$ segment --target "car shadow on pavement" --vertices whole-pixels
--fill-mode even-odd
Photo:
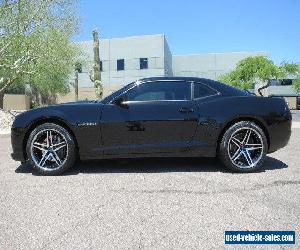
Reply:
[[[87,161],[80,161],[71,169],[62,175],[75,175],[81,173],[85,174],[94,173],[154,173],[177,172],[220,172],[234,174],[234,173],[226,169],[218,159],[214,158],[144,158],[140,159],[119,159],[109,160]],[[283,169],[288,167],[285,163],[275,158],[267,156],[263,168],[258,172],[263,172],[271,170]],[[35,175],[39,175],[32,171],[31,167],[25,164],[21,164],[15,171],[17,173],[32,173]]]

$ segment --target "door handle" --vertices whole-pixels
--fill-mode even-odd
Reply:
[[[179,112],[184,113],[190,113],[194,112],[194,109],[193,108],[183,107],[179,109]]]

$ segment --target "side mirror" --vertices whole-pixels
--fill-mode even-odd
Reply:
[[[127,96],[121,96],[119,97],[113,101],[113,105],[114,104],[120,107],[124,108],[128,108],[128,106],[125,102],[127,101]]]

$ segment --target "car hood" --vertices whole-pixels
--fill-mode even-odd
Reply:
[[[22,113],[16,116],[12,127],[16,127],[23,126],[21,127],[27,126],[33,121],[39,119],[55,118],[57,119],[69,121],[75,120],[79,112],[82,114],[86,114],[92,112],[99,112],[99,110],[103,104],[97,101],[80,101],[76,102],[71,102],[59,104],[52,105],[45,107],[36,108]]]
[[[84,104],[82,105],[86,104],[95,103],[99,103],[99,101],[95,100],[83,100],[81,101],[76,101],[68,102],[57,104],[51,105],[47,107],[49,107],[53,106],[68,105],[74,105],[74,104],[76,105],[81,104],[79,105]]]

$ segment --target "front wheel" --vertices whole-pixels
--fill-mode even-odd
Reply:
[[[262,166],[266,155],[268,146],[267,141],[265,134],[261,128],[253,122],[249,121],[242,121],[234,124],[225,132],[220,143],[219,148],[218,156],[225,166],[234,171],[239,172],[251,172],[259,170]]]
[[[57,175],[62,173],[74,165],[76,158],[76,149],[73,137],[70,134],[66,129],[56,124],[50,123],[45,123],[35,128],[31,133],[28,139],[26,147],[26,151],[28,159],[31,164],[40,174],[47,175]]]

